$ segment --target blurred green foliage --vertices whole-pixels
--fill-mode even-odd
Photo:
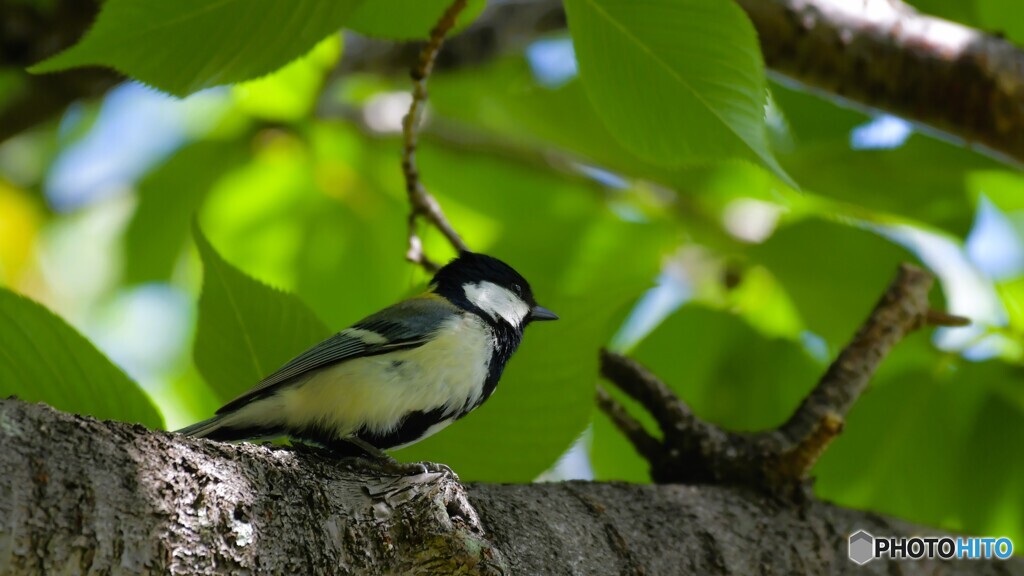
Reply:
[[[536,60],[521,52],[431,78],[431,106],[418,153],[423,179],[471,247],[509,261],[529,278],[540,302],[561,314],[562,321],[531,328],[493,398],[462,422],[397,455],[447,462],[466,480],[530,481],[549,469],[582,437],[595,478],[647,481],[647,467],[593,405],[598,348],[613,342],[654,370],[703,417],[738,430],[761,430],[785,419],[866,316],[902,261],[917,261],[939,274],[934,304],[974,317],[973,328],[912,335],[895,349],[849,417],[847,428],[816,469],[818,495],[847,505],[979,534],[1024,535],[1024,264],[1024,176],[972,151],[912,131],[882,142],[855,143],[855,133],[880,125],[878,119],[788,86],[769,83],[766,114],[763,69],[752,28],[729,2],[647,2],[642,9],[609,0],[575,0],[566,3],[581,72],[553,82],[540,80]],[[423,287],[428,276],[404,261],[407,209],[395,133],[408,81],[366,74],[332,78],[342,42],[326,35],[343,25],[388,38],[423,37],[447,1],[318,2],[274,3],[236,19],[236,1],[198,12],[196,2],[161,3],[108,0],[97,26],[84,42],[45,66],[100,62],[175,94],[275,73],[187,99],[185,121],[197,122],[193,98],[211,98],[219,111],[140,169],[127,185],[103,189],[64,213],[50,197],[61,163],[110,121],[95,103],[76,104],[62,118],[0,144],[0,284],[0,377],[0,395],[11,394],[94,416],[174,428],[203,418],[315,341]],[[1020,43],[1011,0],[919,0],[917,7],[976,26],[999,27]],[[141,328],[113,334],[102,331],[99,316],[133,325],[128,299],[155,286],[180,295],[184,308],[141,312]],[[454,254],[439,233],[423,230],[427,252],[440,261]],[[160,342],[156,369],[139,360],[138,342]],[[183,17],[152,29],[153,10]],[[0,77],[0,97],[18,83],[20,72]],[[69,323],[127,369],[128,378]],[[979,208],[989,204],[1000,222],[984,222]],[[63,320],[10,290],[47,303]],[[473,0],[463,26],[485,5]]]

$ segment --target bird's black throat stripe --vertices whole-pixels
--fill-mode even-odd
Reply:
[[[521,328],[517,328],[503,321],[489,323],[494,335],[495,345],[490,359],[487,375],[482,393],[474,404],[465,406],[459,416],[460,418],[478,407],[492,395],[502,375],[507,363],[520,344],[523,333]]]

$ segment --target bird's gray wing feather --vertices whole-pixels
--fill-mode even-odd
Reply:
[[[426,343],[445,321],[461,310],[443,299],[428,295],[403,301],[362,320],[351,327],[336,334],[307,350],[259,382],[256,386],[219,409],[217,415],[230,412],[254,400],[270,394],[279,386],[311,372],[351,359],[380,354],[396,350],[414,348]]]

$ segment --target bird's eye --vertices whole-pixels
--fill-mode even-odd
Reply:
[[[517,283],[512,285],[512,288],[514,292],[517,296],[521,297],[523,296],[523,292],[522,287],[518,284]]]

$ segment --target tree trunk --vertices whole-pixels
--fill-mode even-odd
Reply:
[[[520,485],[462,484],[449,474],[429,473],[405,477],[382,475],[356,461],[338,461],[277,446],[223,444],[58,412],[44,405],[0,400],[0,574],[530,574],[758,574],[885,573],[896,565],[876,560],[861,568],[847,559],[847,536],[860,528],[879,536],[937,533],[870,513],[847,510],[815,500],[795,507],[759,494],[730,487],[576,482]],[[900,562],[900,572],[915,574],[1024,574],[1024,561],[1017,560],[977,562]]]

